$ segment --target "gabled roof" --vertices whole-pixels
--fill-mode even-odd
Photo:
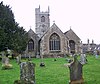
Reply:
[[[28,34],[31,33],[31,34],[35,34],[35,33],[30,27],[30,31],[29,29]]]
[[[45,32],[43,36],[42,35],[41,39],[48,33],[52,34],[53,33],[57,33],[58,35],[61,34],[65,37],[64,33],[62,32],[58,26],[54,23],[53,24],[47,31],[48,32]],[[67,39],[68,39],[68,38],[67,37]]]
[[[56,30],[57,29],[61,31],[63,33],[58,26],[54,23],[53,24],[50,28],[51,29],[55,29]]]
[[[69,39],[70,37],[69,36],[73,34],[75,36],[80,40],[80,39],[70,27],[70,30],[69,30],[64,33]]]
[[[35,38],[39,39],[38,35],[30,28],[30,30],[28,32],[28,38],[31,39]]]

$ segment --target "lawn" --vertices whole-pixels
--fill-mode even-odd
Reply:
[[[68,62],[64,59],[66,58],[57,58],[57,62],[56,60],[55,62],[53,58],[44,58],[44,62],[46,66],[44,67],[40,67],[39,65],[41,61],[42,60],[38,59],[35,58],[31,60],[36,64],[35,70],[35,74],[36,84],[68,84],[69,80],[69,68],[64,66],[65,62],[66,63]],[[97,60],[94,56],[88,56],[87,55],[88,63],[83,66],[83,76],[85,83],[86,84],[100,84],[100,56]],[[1,68],[2,64],[1,63],[1,59],[0,62],[0,84],[13,84],[15,80],[21,79],[20,78],[20,68],[18,64],[17,65],[15,58],[14,60],[10,60],[10,62],[13,66],[13,69],[7,70],[2,70]]]

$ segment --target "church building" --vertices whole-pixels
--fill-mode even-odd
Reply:
[[[49,15],[50,11],[48,6],[48,11],[42,12],[40,10],[40,5],[38,9],[37,7],[35,10],[35,33],[31,28],[28,32],[28,39],[27,50],[26,48],[27,52],[31,53],[33,57],[41,57],[39,56],[48,57],[52,57],[56,56],[57,58],[57,56],[64,57],[65,55],[72,54],[76,54],[81,53],[81,40],[75,33],[72,29],[69,30],[63,33],[59,27],[58,27],[54,22],[50,28],[50,13]]]

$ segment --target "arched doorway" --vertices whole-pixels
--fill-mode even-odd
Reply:
[[[73,40],[69,40],[70,52],[70,53],[75,54],[75,42]]]

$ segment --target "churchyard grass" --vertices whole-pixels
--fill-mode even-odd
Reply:
[[[68,62],[64,59],[66,58],[57,58],[57,61],[54,61],[54,58],[44,58],[43,61],[45,63],[45,67],[41,67],[39,66],[41,61],[41,59],[39,59],[33,58],[32,60],[36,65],[35,70],[35,74],[36,84],[68,84],[69,80],[69,68],[63,65],[67,63]],[[88,62],[87,64],[83,65],[83,76],[85,83],[86,84],[100,84],[100,56],[97,60],[94,56],[87,56]],[[15,59],[11,60],[13,59],[10,59],[10,63],[13,65],[13,69],[6,70],[2,70],[1,68],[2,64],[0,59],[0,84],[13,84],[15,80],[21,79],[20,78],[20,68],[18,64],[17,64]]]

